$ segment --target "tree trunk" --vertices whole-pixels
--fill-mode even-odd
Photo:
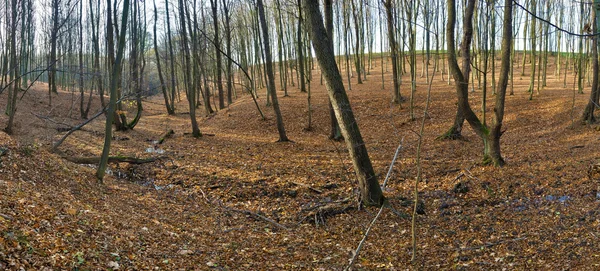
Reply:
[[[126,38],[125,40],[126,34],[127,19],[129,12],[129,0],[123,0],[122,28],[120,32],[116,59],[111,72],[112,74],[110,84],[110,99],[106,121],[105,126],[105,134],[103,150],[98,168],[96,174],[96,176],[100,182],[102,182],[106,169],[108,161],[112,136],[112,123],[115,116],[115,111],[117,99],[117,87],[118,85],[117,78],[119,78],[120,68],[124,53]]]
[[[279,142],[285,142],[289,141],[288,137],[287,137],[277,97],[275,86],[274,72],[273,71],[269,35],[269,31],[267,26],[263,4],[262,0],[257,0],[257,4],[259,13],[259,17],[263,35],[264,43],[265,63],[268,80],[267,88],[269,88],[269,91],[272,101],[273,108],[276,116],[277,122],[277,127],[279,134]]]
[[[186,7],[183,0],[179,0],[179,9],[181,33],[180,37],[181,41],[181,45],[183,53],[185,67],[183,68],[184,74],[184,79],[187,83],[187,87],[186,96],[188,101],[189,107],[192,130],[192,136],[197,138],[202,136],[197,123],[195,110],[196,108],[195,102],[196,98],[196,87],[193,78],[191,78],[190,70],[192,69],[190,57],[190,53],[187,32],[185,18],[185,11]]]
[[[223,13],[225,17],[225,31],[226,53],[228,56],[232,56],[231,45],[231,37],[230,18],[230,14],[228,5],[226,0],[223,0]],[[232,75],[232,64],[231,59],[228,58],[226,62],[226,73],[227,81],[226,79],[227,85],[227,99],[228,105],[232,103],[233,86],[232,83],[233,78]]]
[[[598,51],[598,37],[593,35],[592,39],[593,73],[592,85],[590,95],[590,97],[586,106],[582,117],[582,121],[589,124],[595,123],[596,119],[594,115],[595,108],[596,108],[599,95],[599,78],[598,74],[599,70]],[[592,33],[596,33],[600,27],[598,25],[600,22],[599,18],[600,14],[599,10],[600,6],[600,0],[594,0],[593,9],[593,18]]]
[[[395,31],[393,13],[393,5],[392,0],[386,0],[384,3],[387,18],[388,38],[388,43],[390,47],[391,54],[392,68],[393,85],[392,94],[392,103],[400,104],[402,100],[398,79],[399,75],[398,66],[397,51],[395,37]]]
[[[378,182],[357,123],[352,111],[334,55],[327,33],[324,27],[317,0],[304,0],[304,7],[306,11],[307,19],[311,29],[313,46],[320,66],[325,78],[329,96],[333,104],[338,121],[348,149],[353,162],[354,169],[358,179],[362,203],[366,205],[382,205],[385,199]]]
[[[324,13],[325,23],[326,29],[330,44],[331,49],[332,53],[334,50],[334,46],[333,39],[334,41],[333,15],[333,11],[332,0],[324,0]],[[338,141],[343,140],[343,139],[337,119],[335,115],[335,111],[332,104],[331,100],[328,96],[328,104],[330,116],[331,123],[330,128],[330,133],[329,138],[333,140]]]

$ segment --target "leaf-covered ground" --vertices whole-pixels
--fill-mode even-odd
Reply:
[[[175,116],[167,116],[158,96],[144,102],[144,116],[134,131],[116,132],[111,153],[144,158],[159,157],[158,161],[144,165],[112,164],[103,185],[94,179],[95,165],[76,165],[47,150],[63,133],[56,130],[77,123],[77,100],[69,92],[60,92],[49,108],[44,84],[27,93],[19,105],[16,136],[0,136],[0,270],[208,270],[343,270],[378,209],[357,209],[355,177],[343,142],[328,140],[329,115],[324,87],[319,84],[319,72],[314,70],[312,83],[313,130],[307,130],[307,94],[289,86],[289,98],[278,92],[290,143],[278,143],[273,110],[265,105],[264,89],[260,90],[260,104],[268,119],[261,120],[250,97],[238,92],[239,98],[228,108],[208,117],[198,116],[203,138],[192,139],[185,101],[179,102]],[[600,264],[600,171],[592,166],[600,161],[598,146],[600,135],[595,126],[582,125],[578,120],[589,94],[574,93],[571,70],[567,89],[553,74],[548,74],[548,85],[528,101],[529,76],[514,75],[515,95],[507,97],[502,150],[508,166],[500,169],[481,165],[482,143],[465,124],[465,141],[440,141],[434,139],[448,129],[455,114],[454,90],[438,72],[434,80],[430,108],[426,120],[422,158],[423,182],[418,185],[425,212],[417,217],[417,263],[420,269],[596,270]],[[403,144],[384,194],[401,214],[411,213],[416,166],[417,133],[425,105],[427,90],[424,77],[419,77],[415,99],[416,122],[409,119],[409,103],[391,105],[390,76],[386,71],[383,89],[379,61],[363,85],[353,83],[349,95],[377,174],[384,179],[398,145]],[[411,270],[411,220],[385,209],[373,228],[353,268],[360,270]],[[104,120],[99,119],[70,136],[59,149],[72,156],[93,156],[101,153]],[[480,109],[481,90],[470,93],[473,108]],[[162,144],[154,142],[171,128],[176,133]],[[408,74],[402,86],[402,94],[408,97]],[[7,116],[1,115],[0,124],[5,125]],[[487,97],[490,108],[494,97]]]

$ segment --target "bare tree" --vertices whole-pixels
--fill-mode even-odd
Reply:
[[[283,121],[282,115],[280,110],[276,92],[274,74],[272,65],[272,61],[269,36],[269,31],[267,26],[265,13],[263,4],[262,0],[257,0],[257,4],[259,16],[260,24],[262,29],[265,59],[266,73],[268,78],[267,87],[271,96],[272,104],[276,116],[277,122],[277,127],[279,134],[279,142],[285,142],[289,141],[288,137],[287,137]]]
[[[365,144],[363,140],[357,123],[353,113],[344,87],[342,78],[335,60],[333,50],[323,23],[317,0],[304,0],[304,8],[306,11],[307,21],[310,26],[312,42],[316,53],[317,59],[326,80],[329,97],[332,103],[343,135],[353,163],[355,172],[357,176],[360,190],[362,203],[366,205],[375,205],[379,206],[383,204],[385,199],[371,163]]]

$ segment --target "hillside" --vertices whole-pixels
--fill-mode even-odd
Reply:
[[[53,97],[53,107],[48,106],[46,87],[40,83],[19,102],[16,136],[0,135],[0,269],[15,270],[207,270],[343,270],[377,210],[357,208],[355,179],[344,143],[328,140],[329,116],[324,86],[320,85],[318,71],[314,71],[312,88],[313,130],[307,130],[307,95],[292,87],[289,98],[278,92],[290,143],[276,143],[277,136],[272,109],[264,106],[264,88],[259,94],[259,102],[268,119],[261,119],[248,95],[242,95],[228,108],[210,116],[198,116],[203,138],[192,139],[186,100],[179,103],[176,116],[167,116],[159,96],[146,99],[144,115],[134,131],[116,132],[111,153],[144,158],[159,157],[156,162],[138,165],[113,163],[103,185],[94,178],[95,165],[76,165],[47,150],[63,133],[56,130],[80,123],[76,106],[70,118],[72,95],[64,91]],[[480,165],[482,144],[470,128],[465,128],[465,140],[451,141],[436,140],[451,124],[456,109],[454,89],[437,72],[426,121],[422,159],[424,182],[419,185],[425,213],[418,216],[418,264],[423,270],[442,269],[595,270],[600,263],[598,252],[600,217],[599,178],[592,166],[600,161],[597,145],[600,138],[596,126],[581,125],[578,119],[590,93],[575,94],[572,85],[565,89],[556,77],[548,75],[548,85],[529,102],[528,76],[515,77],[515,95],[507,97],[502,151],[508,165],[500,169]],[[416,174],[416,142],[427,94],[425,78],[419,78],[415,106],[417,121],[409,121],[408,102],[399,107],[390,103],[390,75],[386,73],[385,90],[382,86],[380,66],[376,63],[365,84],[352,86],[349,96],[376,171],[382,182],[399,143],[403,146],[384,194],[401,214],[411,213],[412,188]],[[404,270],[410,266],[410,219],[385,210],[373,228],[355,266],[359,270]],[[100,118],[71,135],[59,149],[72,156],[93,156],[101,153],[104,120]],[[480,108],[481,90],[470,93],[473,107]],[[153,143],[171,128],[175,133],[162,144]],[[408,78],[405,74],[402,94],[408,97]],[[1,115],[0,124],[5,125],[7,116]],[[92,112],[99,108],[97,96]],[[6,99],[3,95],[0,104],[3,109]]]

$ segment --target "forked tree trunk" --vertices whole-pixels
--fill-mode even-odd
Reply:
[[[304,7],[306,12],[307,20],[311,30],[311,36],[318,62],[325,78],[329,96],[332,103],[343,135],[353,163],[354,168],[358,181],[361,194],[361,199],[363,204],[381,206],[384,201],[384,197],[376,176],[363,140],[357,123],[352,111],[334,55],[327,33],[324,27],[317,0],[304,0]]]
[[[464,114],[465,118],[478,136],[483,140],[484,148],[484,163],[491,163],[497,166],[502,166],[505,162],[501,156],[500,147],[500,138],[502,134],[501,130],[504,113],[504,105],[506,90],[508,83],[508,73],[510,69],[510,52],[512,37],[512,0],[505,0],[502,47],[502,58],[500,75],[492,122],[492,126],[489,127],[480,120],[472,110],[469,104],[468,93],[468,82],[470,70],[470,46],[472,41],[473,29],[472,17],[475,6],[475,0],[468,0],[466,5],[463,23],[463,35],[461,53],[463,57],[463,65],[462,70],[458,65],[456,54],[454,30],[456,22],[456,7],[455,0],[448,0],[448,17],[447,32],[448,54],[448,62],[452,75],[456,82],[456,88],[459,108]]]

